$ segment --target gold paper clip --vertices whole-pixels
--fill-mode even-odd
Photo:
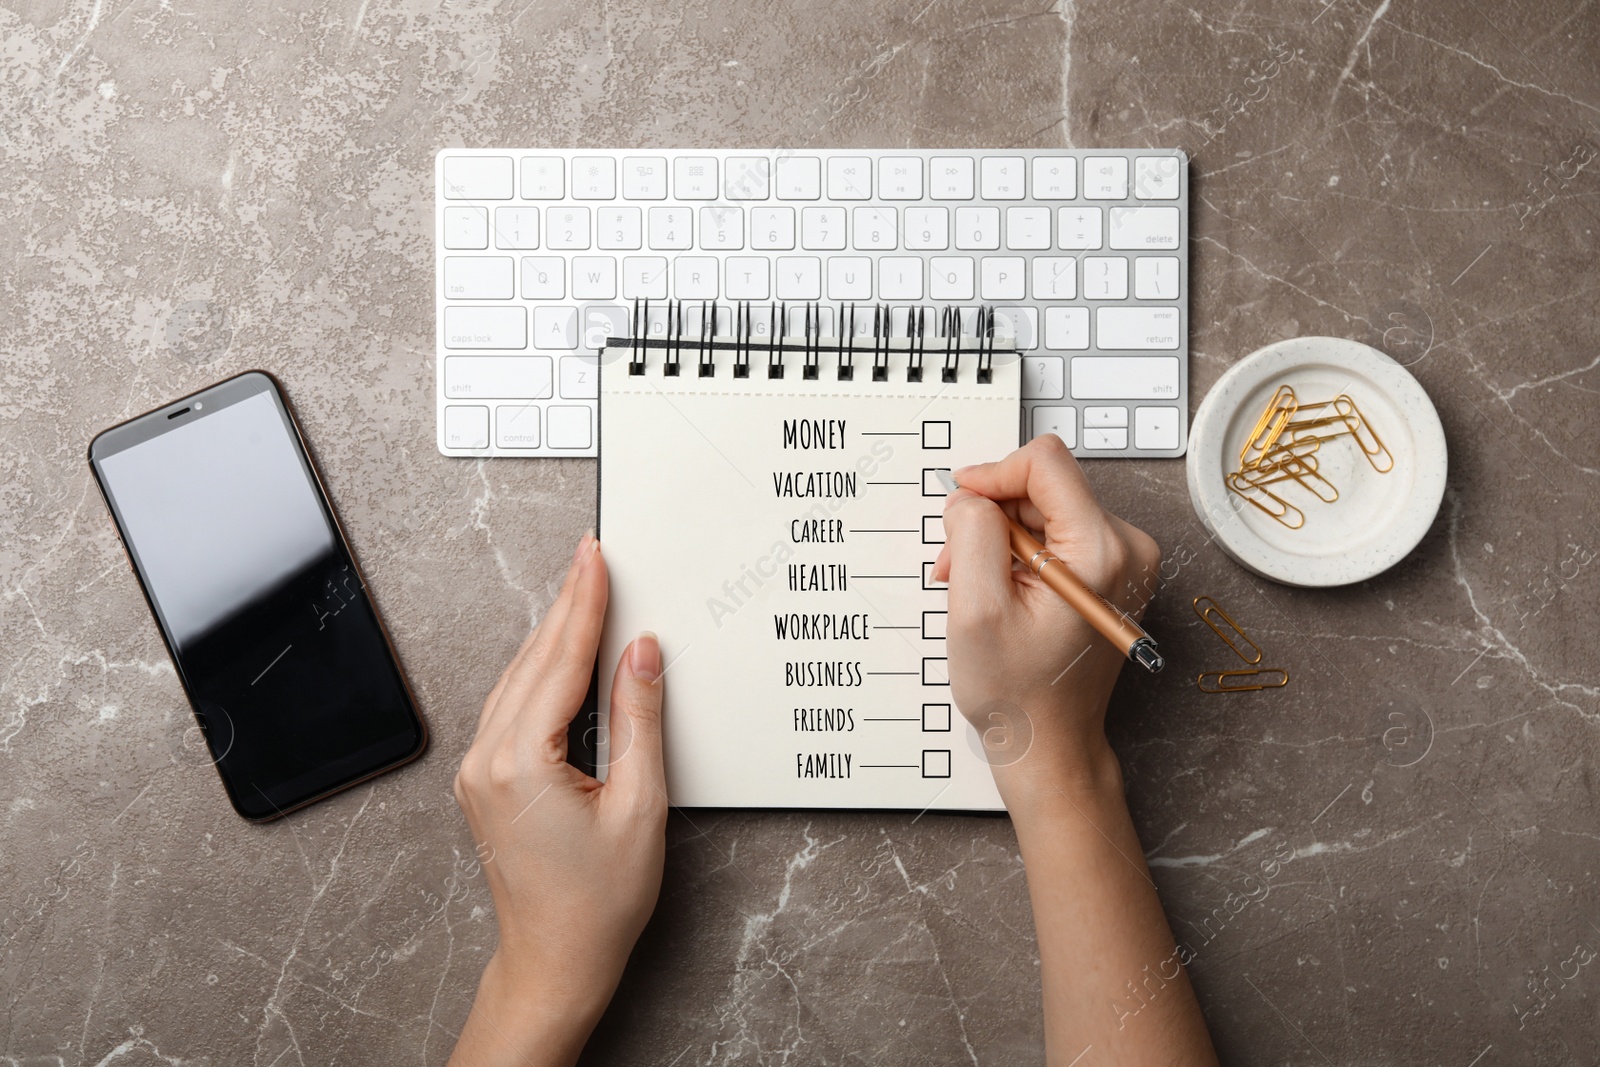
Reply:
[[[1281,385],[1275,392],[1252,430],[1239,454],[1239,462],[1242,469],[1256,465],[1250,458],[1253,453],[1257,453],[1256,461],[1276,443],[1281,433],[1294,417],[1299,406],[1293,390],[1289,385]]]
[[[1237,471],[1228,476],[1226,483],[1229,489],[1286,527],[1292,529],[1299,529],[1304,525],[1305,517],[1301,510],[1262,486],[1250,483]],[[1276,508],[1269,506],[1252,494],[1261,494],[1276,504]]]
[[[1336,405],[1342,399],[1350,408],[1351,425],[1350,432],[1375,471],[1386,474],[1394,468],[1394,458],[1373,429],[1347,394],[1340,394],[1335,400],[1336,410],[1344,410]],[[1365,430],[1373,442],[1370,449],[1360,430]],[[1384,465],[1379,463],[1380,455],[1385,461]]]
[[[1194,598],[1192,605],[1196,613],[1221,640],[1226,644],[1245,662],[1252,665],[1258,665],[1264,656],[1261,648],[1245,634],[1235,620],[1230,616],[1209,595]],[[1217,623],[1212,617],[1214,615],[1222,620],[1233,633],[1253,651],[1253,657],[1237,644]],[[1202,608],[1202,601],[1206,606]]]
[[[1288,671],[1278,668],[1253,669],[1202,672],[1197,679],[1198,688],[1203,692],[1212,693],[1246,692],[1286,686],[1288,679]],[[1244,679],[1251,680],[1244,684],[1232,684],[1228,679]],[[1213,684],[1208,687],[1206,679],[1213,679]]]
[[[1338,489],[1318,473],[1315,461],[1301,458],[1276,450],[1269,455],[1276,458],[1282,453],[1283,459],[1275,458],[1253,470],[1238,474],[1239,479],[1255,489],[1289,480],[1294,481],[1326,503],[1334,503],[1339,497]]]

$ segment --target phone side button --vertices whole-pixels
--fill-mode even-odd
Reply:
[[[475,449],[487,448],[489,444],[489,409],[485,406],[448,405],[444,410],[444,444],[450,448]]]

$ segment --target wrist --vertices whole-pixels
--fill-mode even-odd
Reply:
[[[580,983],[561,982],[559,975],[517,963],[501,949],[493,955],[483,973],[469,1022],[481,1023],[488,1033],[486,1047],[495,1050],[489,1063],[514,1062],[532,1067],[564,1067],[574,1064],[609,1001],[610,989],[602,993],[580,988]]]
[[[1036,736],[1035,743],[1025,755],[1009,766],[994,768],[995,781],[1014,823],[1026,824],[1061,813],[1092,807],[1097,808],[1106,803],[1124,804],[1123,779],[1119,761],[1102,731],[1097,727],[1089,737],[1069,740]]]

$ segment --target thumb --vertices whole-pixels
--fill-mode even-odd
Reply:
[[[658,793],[663,804],[666,796],[662,751],[661,714],[663,699],[662,656],[659,642],[655,634],[645,631],[629,645],[618,662],[612,687],[609,725],[610,753],[606,786],[642,800]]]
[[[965,489],[958,489],[947,497],[943,516],[947,543],[940,560],[947,560],[950,608],[953,615],[977,619],[995,619],[1010,607],[1016,596],[1015,584],[1011,576],[1012,564],[1009,521],[1001,508],[991,500]]]

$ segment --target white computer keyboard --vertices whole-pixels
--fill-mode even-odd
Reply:
[[[791,306],[785,333],[799,333],[799,306],[820,302],[823,334],[840,327],[846,305],[994,307],[1024,357],[1022,437],[1057,432],[1079,456],[1179,456],[1187,443],[1188,166],[1180,150],[447,150],[436,158],[437,443],[447,455],[586,456],[596,454],[597,359],[609,335],[628,333],[634,301],[657,302],[651,329],[667,329],[667,301],[712,308],[722,333],[738,304]],[[861,314],[855,329],[868,330],[873,316]]]

